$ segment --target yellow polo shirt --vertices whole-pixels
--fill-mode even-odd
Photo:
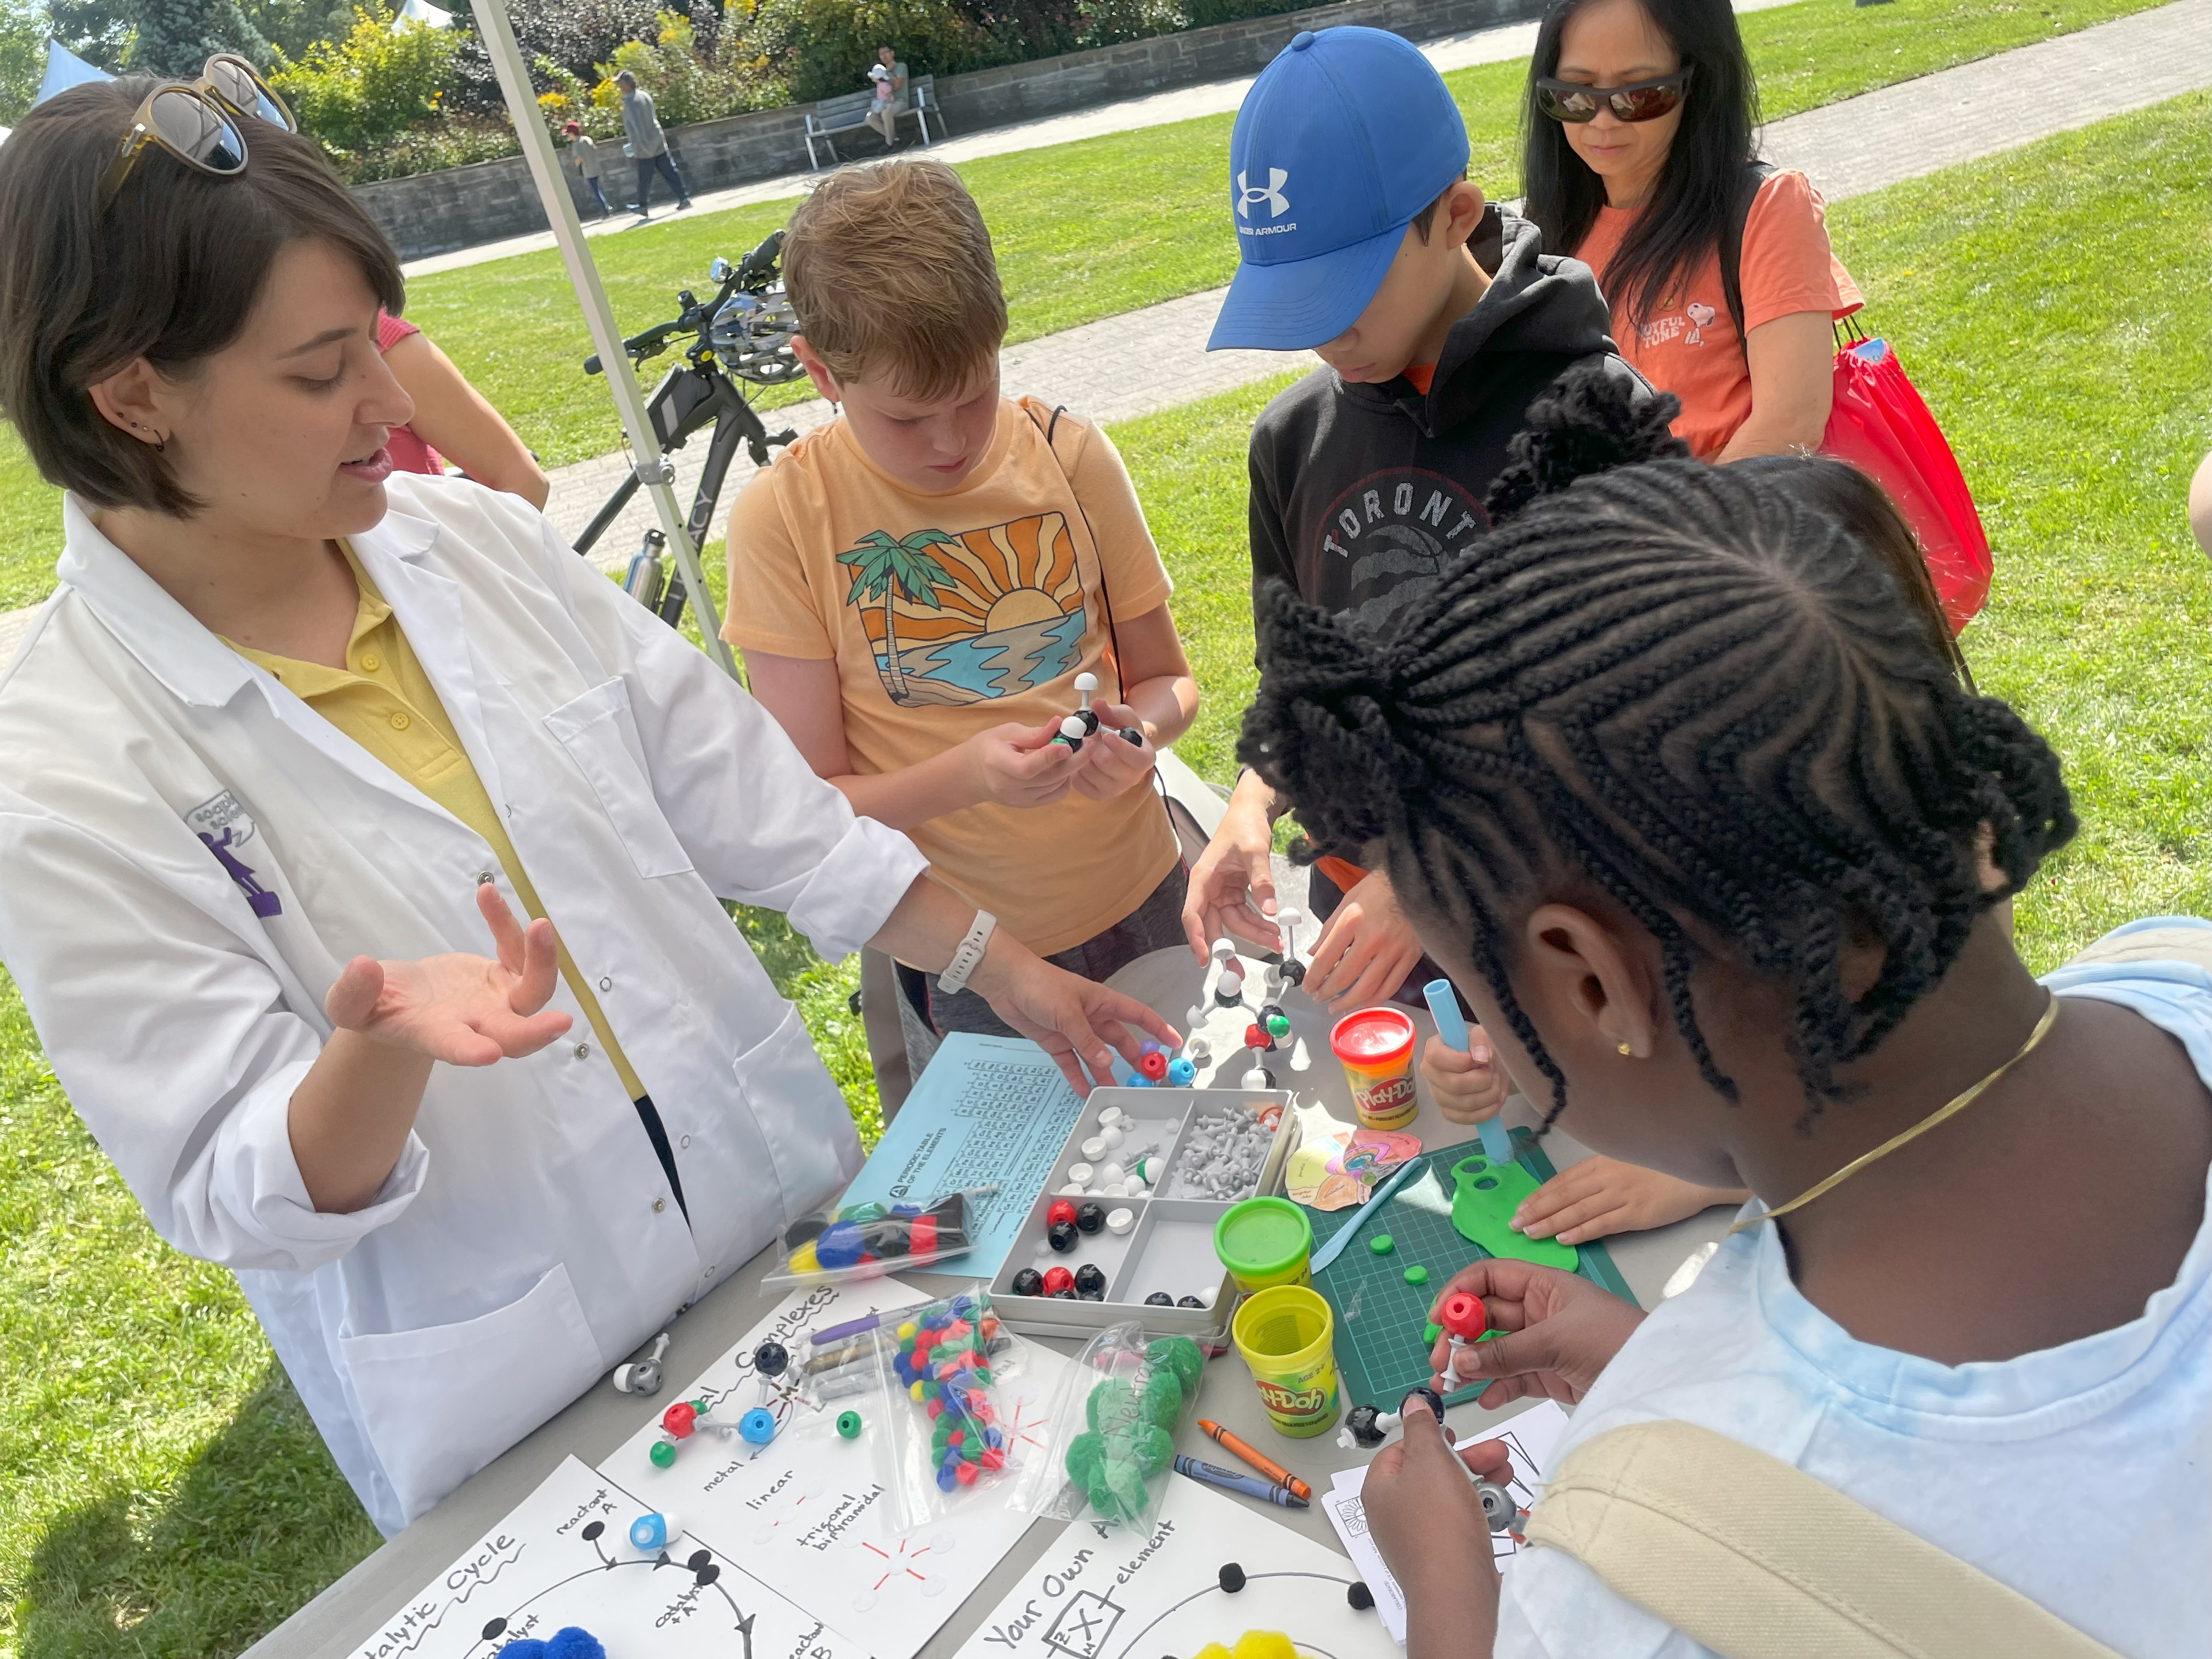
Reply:
[[[344,549],[360,592],[343,670],[271,654],[224,641],[245,658],[266,670],[337,728],[489,842],[530,918],[545,914],[518,855],[433,686],[393,615],[350,551]],[[560,972],[633,1101],[647,1093],[617,1041],[592,992],[562,944],[557,949]]]

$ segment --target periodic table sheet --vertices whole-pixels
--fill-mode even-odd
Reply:
[[[947,1036],[842,1201],[921,1204],[953,1190],[994,1185],[999,1190],[970,1201],[975,1248],[931,1269],[987,1280],[997,1274],[1081,1109],[1083,1103],[1042,1050],[1030,1042],[955,1032]]]

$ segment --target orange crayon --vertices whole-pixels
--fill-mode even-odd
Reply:
[[[1311,1502],[1311,1486],[1219,1425],[1204,1419],[1198,1419],[1197,1427],[1218,1445],[1279,1485],[1285,1488],[1303,1502]]]

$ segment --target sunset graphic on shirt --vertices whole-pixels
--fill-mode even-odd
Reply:
[[[954,535],[933,527],[896,537],[883,530],[871,531],[836,558],[853,577],[846,604],[857,610],[886,693],[899,706],[962,705],[1007,696],[1050,682],[1074,668],[1088,621],[1073,544],[1064,514],[1048,513]]]

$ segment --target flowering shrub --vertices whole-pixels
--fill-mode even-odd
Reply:
[[[368,0],[356,9],[354,27],[344,39],[316,44],[296,64],[279,55],[270,82],[296,114],[303,129],[319,141],[343,170],[360,157],[392,144],[420,124],[440,116],[460,42],[456,33],[412,21],[393,27],[393,15],[380,0]]]

